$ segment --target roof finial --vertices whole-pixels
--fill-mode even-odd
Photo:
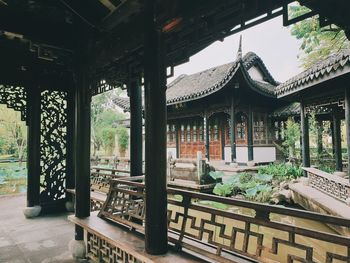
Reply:
[[[237,54],[237,60],[243,59],[242,58],[242,35],[240,35],[239,46]]]

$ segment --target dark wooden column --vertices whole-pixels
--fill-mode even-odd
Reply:
[[[334,141],[334,154],[336,166],[336,171],[342,171],[343,166],[342,162],[341,145],[341,122],[338,110],[337,108],[334,108],[332,113],[333,125],[332,141]]]
[[[138,176],[142,175],[142,168],[143,164],[142,155],[143,152],[142,147],[143,142],[142,141],[142,103],[141,86],[141,82],[140,77],[137,77],[131,81],[130,86],[129,92],[130,100],[130,127],[131,125],[130,134],[130,160],[131,164],[130,171],[131,176]]]
[[[277,134],[278,132],[277,136],[278,134],[277,138],[279,142],[280,141],[282,140],[282,123],[283,122],[279,121],[277,123]]]
[[[222,160],[225,160],[225,119],[227,122],[226,116],[224,119],[224,115],[222,119],[221,117],[219,122],[220,126],[220,134],[221,132],[220,136],[221,142]]]
[[[208,161],[210,160],[210,147],[209,128],[209,122],[206,112],[203,121],[204,136],[205,142],[205,156]]]
[[[321,120],[317,120],[317,153],[319,157],[322,154],[323,150],[323,144],[322,140],[323,130],[323,121]]]
[[[304,103],[302,101],[300,105],[301,113],[300,117],[301,129],[302,149],[302,159],[303,167],[310,167],[310,159],[309,140],[309,124],[308,117],[306,112]]]
[[[91,108],[91,98],[89,90],[88,73],[85,68],[81,68],[76,76],[77,82],[75,96],[75,114],[76,118],[75,135],[75,184],[76,188],[75,203],[75,216],[79,218],[84,218],[90,216],[90,142],[91,126],[90,122]],[[75,240],[83,240],[83,230],[78,226],[76,226]]]
[[[253,152],[253,116],[252,106],[250,105],[249,104],[248,117],[248,124],[247,122],[248,135],[247,139],[248,145],[248,161],[253,161],[254,157]]]
[[[350,93],[349,89],[345,88],[345,117],[346,129],[347,147],[347,153],[348,165],[348,171],[347,173],[350,179],[350,140]]]
[[[179,138],[180,134],[179,135],[180,128],[180,124],[177,120],[176,122],[175,127],[175,135],[176,151],[176,158],[179,158],[180,156],[180,142]]]
[[[70,90],[68,91],[67,102],[67,137],[66,152],[67,156],[66,159],[66,189],[75,189],[75,163],[74,158],[75,160],[74,148],[75,126],[75,101],[74,84],[70,82]],[[67,193],[67,199],[72,202],[72,195]]]
[[[164,49],[164,45],[161,32],[156,29],[155,20],[155,0],[145,0],[145,41],[144,46],[145,98],[145,137],[145,182],[146,188],[145,195],[146,207],[145,230],[145,244],[146,252],[150,254],[163,254],[167,252],[168,248],[167,223],[167,206],[166,173],[167,163],[166,156],[166,126],[167,122],[166,107],[166,73]]]
[[[236,128],[235,111],[235,99],[233,95],[231,99],[230,114],[230,133],[231,151],[231,162],[234,163],[236,162],[236,157],[237,159],[236,152],[236,131],[235,126]]]
[[[335,143],[334,136],[335,138],[334,131],[334,124],[333,117],[330,121],[331,136],[332,140],[332,152],[334,158],[335,156]]]
[[[36,84],[28,87],[27,110],[28,117],[27,142],[28,142],[27,149],[27,167],[28,171],[27,192],[27,206],[32,207],[40,204],[40,175],[41,171],[40,164],[40,149],[41,127],[41,97],[39,88]]]

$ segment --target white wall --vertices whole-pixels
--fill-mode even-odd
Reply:
[[[276,151],[275,147],[271,146],[273,147],[254,147],[253,150],[254,157],[254,161],[258,163],[265,162],[272,162],[276,161]]]
[[[268,146],[264,147],[253,147],[253,149],[254,161],[258,163],[272,162],[276,161],[276,151],[275,147],[271,146]],[[248,147],[246,146],[237,146],[236,148],[237,162],[240,163],[247,163],[248,161]],[[229,147],[224,147],[225,162],[231,162],[231,148]]]

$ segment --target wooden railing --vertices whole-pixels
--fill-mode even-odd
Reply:
[[[91,197],[90,200],[90,211],[99,211],[103,205],[107,197],[107,193],[109,192],[110,182],[111,179],[125,178],[130,176],[130,171],[123,170],[117,169],[106,168],[96,167],[91,167],[90,182]],[[68,192],[74,196],[75,194],[75,189],[67,189],[67,193]]]
[[[302,168],[307,172],[309,180],[309,186],[310,186],[331,196],[343,202],[350,203],[350,183],[347,179],[331,174],[322,171],[314,168]]]
[[[241,256],[252,261],[269,262],[350,262],[350,238],[337,234],[324,226],[324,230],[309,227],[313,225],[328,224],[349,229],[350,221],[342,218],[305,211],[221,197],[171,188],[168,191],[168,219],[169,241],[179,248],[184,248],[206,257],[214,262],[233,262],[232,257]],[[144,219],[145,213],[144,200],[144,188],[143,177],[111,180],[111,185],[107,200],[99,214],[99,216],[144,232]],[[304,224],[298,224],[299,220],[304,220]]]

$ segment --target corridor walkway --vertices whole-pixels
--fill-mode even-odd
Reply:
[[[26,195],[16,195],[12,196],[0,196],[0,262],[13,263],[37,263],[60,262],[70,263],[77,262],[85,262],[83,261],[77,261],[72,259],[68,250],[68,242],[73,238],[74,230],[73,224],[69,223],[67,219],[67,214],[41,216],[35,219],[26,219],[23,215],[22,210],[25,205],[26,199]]]

